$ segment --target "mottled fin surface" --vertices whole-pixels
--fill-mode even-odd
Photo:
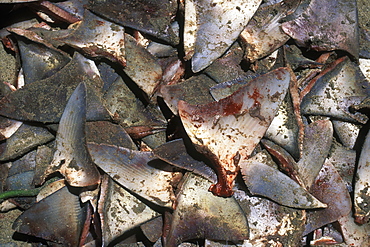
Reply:
[[[241,32],[255,12],[260,4],[262,0],[255,0],[249,1],[245,0],[229,1],[207,1],[187,0],[185,3],[185,15],[184,38],[189,43],[184,45],[186,58],[192,58],[192,68],[193,72],[198,72],[204,69],[212,63],[216,59],[226,52],[226,51],[238,37]]]
[[[344,121],[366,123],[368,119],[367,116],[359,112],[354,112],[350,110],[352,106],[360,104],[369,94],[369,82],[362,73],[358,66],[347,57],[343,57],[335,61],[318,75],[314,85],[308,94],[303,97],[301,106],[302,114],[329,116]]]
[[[156,1],[141,0],[129,1],[123,1],[109,0],[104,2],[97,0],[89,0],[88,8],[95,13],[119,24],[148,34],[175,45],[179,43],[179,38],[175,33],[171,25],[173,17],[175,16],[177,9],[177,2],[164,0]]]
[[[117,146],[89,143],[88,148],[94,162],[103,170],[116,181],[129,190],[151,202],[164,207],[171,207],[172,203],[170,199],[173,193],[171,184],[172,172],[158,169],[147,164],[154,159],[152,152],[145,152],[133,150]]]
[[[86,146],[85,128],[86,114],[86,87],[84,83],[81,83],[75,90],[69,99],[65,110],[60,121],[56,139],[57,147],[53,160],[48,171],[58,170],[65,178],[68,183],[73,186],[83,187],[95,185],[100,182],[100,174],[96,166],[92,161]]]
[[[309,209],[318,208],[325,208],[327,204],[323,204],[297,183],[278,170],[262,163],[247,160],[240,163],[243,178],[250,192],[254,195],[258,195],[266,197],[282,205],[295,208]]]
[[[240,34],[240,39],[242,44],[245,48],[245,59],[251,62],[254,62],[270,54],[288,41],[291,37],[282,31],[281,26],[282,19],[295,10],[299,2],[295,0],[295,4],[288,4],[280,2],[262,7],[262,4],[253,17]]]
[[[42,127],[25,124],[23,123],[17,130],[14,134],[7,139],[5,148],[4,149],[0,156],[0,161],[4,161],[17,158],[25,154],[33,149],[38,146],[46,143],[54,139],[54,135],[50,133],[47,129]]]
[[[117,62],[124,66],[126,65],[125,52],[125,38],[124,27],[115,24],[99,17],[87,10],[85,10],[83,18],[75,30],[65,37],[55,39],[73,47],[92,57],[105,57],[114,62]],[[86,29],[91,30],[86,33]]]
[[[80,82],[85,82],[88,86],[98,91],[99,87],[102,87],[102,81],[96,73],[97,69],[91,60],[86,59],[81,55],[76,52],[72,60],[60,70],[48,78],[25,85],[24,87],[9,94],[0,100],[0,115],[23,121],[33,121],[47,123],[55,123],[59,122],[69,98]],[[91,101],[100,98],[92,92],[88,92],[88,96],[87,111],[87,117],[91,116],[95,120],[106,120],[110,119],[110,115],[101,104]]]
[[[71,193],[66,186],[37,203],[20,215],[14,223],[12,228],[18,232],[38,237],[55,242],[57,242],[65,246],[78,246],[80,240],[80,236],[87,212],[87,207],[85,206],[81,207],[79,197]]]
[[[212,187],[212,191],[217,195],[230,196],[232,193],[233,182],[238,172],[238,164],[239,160],[246,159],[250,155],[265,133],[276,113],[279,106],[286,94],[290,81],[290,73],[284,67],[258,77],[231,95],[216,102],[202,105],[191,105],[184,101],[180,101],[178,105],[180,116],[185,129],[198,151],[206,155],[213,163],[218,173],[218,183]]]
[[[119,237],[128,231],[158,216],[160,214],[153,210],[148,206],[115,182],[111,178],[107,176],[102,183],[99,202],[99,213],[101,221],[103,246],[108,246],[111,241]]]
[[[248,223],[244,213],[237,202],[233,197],[227,198],[217,197],[208,192],[208,187],[211,185],[209,181],[201,177],[188,172],[185,176],[181,189],[177,197],[177,205],[173,214],[169,232],[164,246],[169,247],[173,247],[178,246],[182,241],[201,238],[217,240],[236,241],[247,239],[249,235]]]
[[[207,76],[203,74],[193,77],[182,82],[172,85],[168,85],[160,87],[160,92],[164,100],[167,105],[171,110],[173,114],[178,115],[178,103],[181,99],[191,104],[204,104],[209,103],[214,101],[214,100],[209,93],[210,88],[216,85],[214,81]]]
[[[217,181],[216,174],[214,170],[203,162],[195,159],[189,154],[185,145],[182,139],[172,141],[168,142],[158,147],[153,150],[153,154],[160,159],[172,165],[185,170],[190,171],[205,178],[214,183]]]
[[[331,161],[326,161],[315,180],[315,183],[311,187],[309,191],[317,198],[322,202],[327,204],[327,208],[322,210],[314,211],[307,211],[307,219],[306,228],[303,234],[304,236],[315,230],[323,226],[336,221],[342,217],[346,216],[351,213],[352,206],[351,197],[345,183],[339,174],[334,166]]]
[[[162,78],[163,71],[161,67],[158,63],[155,57],[146,50],[142,45],[138,44],[135,38],[129,34],[125,34],[125,44],[127,64],[124,68],[125,73],[137,84],[140,89],[141,89],[150,97],[152,96],[158,84]]]
[[[325,2],[318,0],[311,0],[307,9],[297,18],[282,24],[282,30],[294,39],[301,46],[310,48],[318,51],[337,50],[344,50],[351,54],[353,57],[358,58],[359,54],[359,41],[358,23],[356,3],[354,0],[343,2],[336,0],[325,1]]]
[[[330,120],[318,120],[313,122],[305,127],[305,136],[303,142],[303,150],[301,159],[297,162],[298,172],[300,178],[305,185],[307,190],[313,184],[323,165],[325,160],[329,153],[333,138],[333,128],[332,124]]]
[[[55,49],[51,49],[44,45],[31,42],[26,42],[19,38],[18,43],[20,51],[25,84],[33,83],[32,82],[44,79],[54,74],[64,67],[71,59],[68,55]]]
[[[356,222],[362,224],[367,222],[370,216],[370,192],[368,188],[370,184],[370,156],[369,152],[370,148],[370,133],[368,133],[365,140],[364,144],[362,148],[358,164],[357,174],[357,179],[355,184],[354,193],[354,203]]]
[[[278,204],[266,198],[254,196],[249,196],[243,191],[237,190],[234,195],[238,202],[245,212],[249,225],[249,239],[244,241],[244,246],[264,246],[268,245],[275,246],[297,246],[297,243],[301,241],[301,236],[305,226],[306,214],[304,210],[287,207]],[[274,239],[270,237],[274,235]]]

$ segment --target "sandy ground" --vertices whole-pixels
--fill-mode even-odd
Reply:
[[[12,225],[14,221],[22,212],[19,210],[12,210],[5,213],[0,213],[0,247],[7,246],[7,247],[20,246],[32,246],[23,242],[13,240],[13,236],[14,232],[12,229]],[[0,44],[0,78],[1,82],[7,82],[13,84],[16,78],[16,61],[14,57],[10,54],[6,52],[2,44]],[[1,192],[1,186],[0,189]]]
[[[19,210],[15,209],[5,213],[0,213],[0,247],[4,247],[29,246],[33,246],[31,245],[21,241],[17,241],[13,239],[14,230],[12,230],[12,225],[14,221],[22,212]]]

